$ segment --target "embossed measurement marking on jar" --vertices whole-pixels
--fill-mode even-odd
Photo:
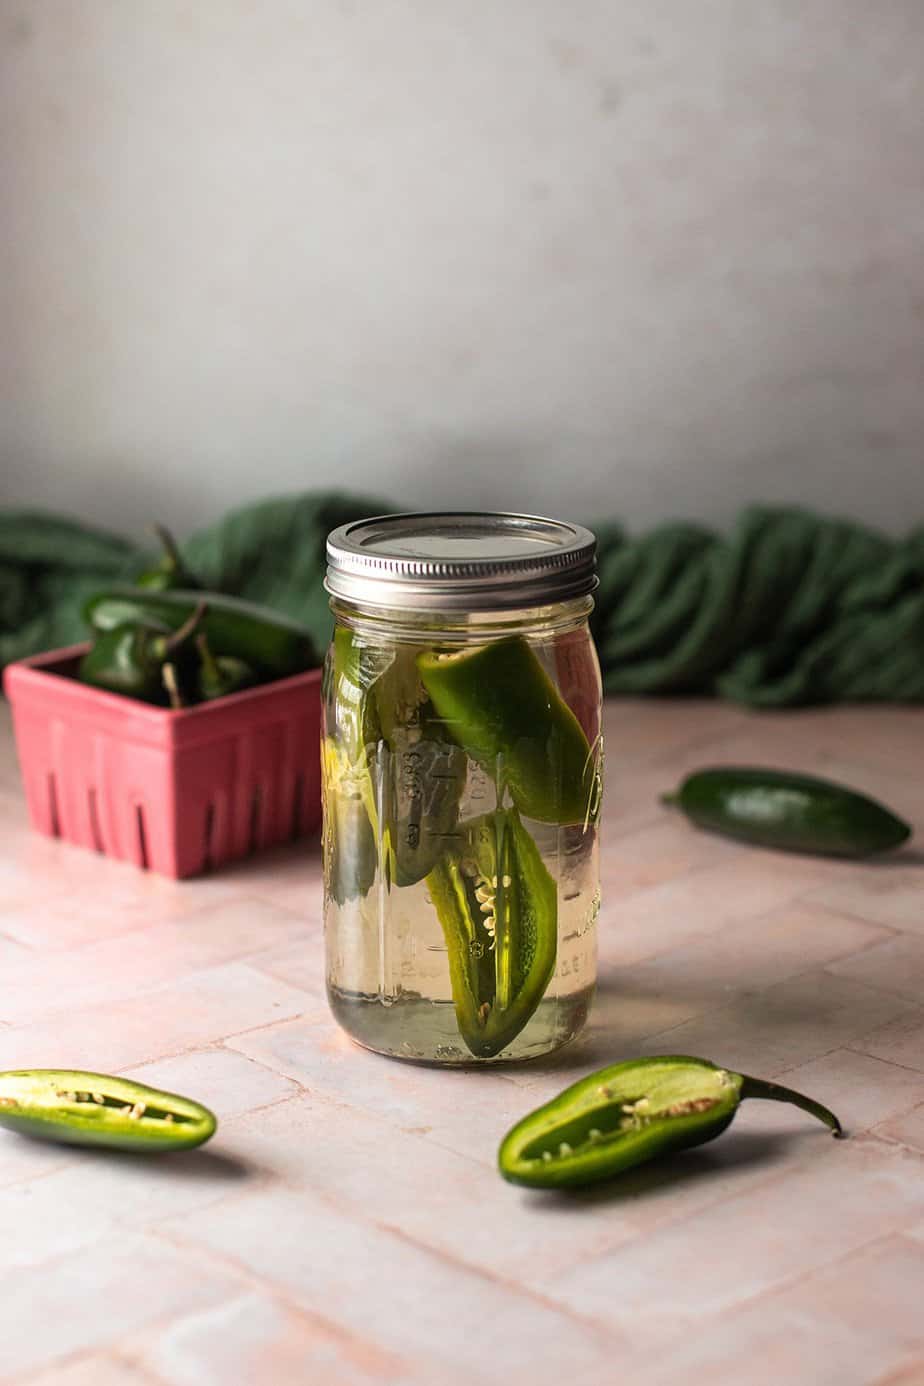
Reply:
[[[474,801],[480,801],[489,797],[493,787],[484,771],[475,762],[470,762],[469,769],[469,798]]]

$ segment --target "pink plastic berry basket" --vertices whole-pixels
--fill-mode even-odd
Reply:
[[[320,669],[312,670],[188,709],[166,710],[82,684],[74,676],[86,644],[46,653],[7,666],[3,686],[12,706],[17,749],[31,822],[38,831],[175,878],[190,877],[257,850],[313,833],[320,823]]]

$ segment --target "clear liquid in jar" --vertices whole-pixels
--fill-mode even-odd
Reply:
[[[557,937],[554,970],[540,1001],[520,1032],[488,1060],[473,1055],[461,1034],[453,999],[447,941],[425,877],[403,886],[390,879],[380,851],[368,889],[339,900],[327,892],[325,916],[329,1000],[336,1019],[356,1041],[378,1052],[411,1060],[449,1064],[526,1059],[547,1053],[572,1039],[585,1023],[593,993],[596,968],[596,922],[599,906],[596,821],[571,825],[551,824],[524,816],[520,819],[556,887]],[[414,776],[426,776],[425,792],[458,796],[458,820],[462,823],[510,806],[510,800],[483,767],[460,751],[438,763],[415,761],[414,711],[401,711],[408,735],[399,737],[403,750],[391,750],[384,740],[366,748],[366,757],[380,830],[386,826],[409,858],[422,848],[418,835],[432,828],[433,819],[398,810],[422,792]],[[530,643],[581,722],[599,763],[601,756],[599,725],[599,675],[589,637],[576,633]],[[456,778],[455,784],[436,784],[432,775]],[[328,734],[337,735],[328,713]]]

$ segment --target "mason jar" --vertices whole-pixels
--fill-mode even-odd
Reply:
[[[326,585],[336,625],[325,664],[322,747],[324,906],[328,995],[337,1022],[360,1044],[386,1055],[447,1065],[533,1058],[570,1041],[585,1023],[595,984],[599,817],[602,762],[600,671],[588,623],[595,583],[595,537],[577,525],[517,514],[449,512],[390,515],[345,525],[328,536]]]

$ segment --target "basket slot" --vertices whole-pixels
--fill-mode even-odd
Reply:
[[[292,823],[293,840],[307,836],[314,830],[319,816],[315,811],[313,800],[317,793],[317,786],[309,774],[303,771],[298,774],[293,810]]]
[[[136,831],[137,839],[137,860],[142,869],[147,870],[149,866],[149,860],[147,842],[144,810],[142,805],[136,803],[135,810]]]
[[[210,868],[215,868],[233,857],[230,835],[229,806],[227,796],[220,792],[215,792],[206,807],[205,831],[206,839],[207,863]]]
[[[96,852],[102,854],[104,850],[104,846],[98,810],[98,802],[97,791],[95,787],[90,787],[87,794],[88,806],[88,813],[92,843]]]
[[[204,837],[203,864],[203,871],[207,872],[214,867],[213,848],[213,840],[215,828],[215,805],[210,801],[206,807],[203,833]]]
[[[253,855],[261,845],[261,834],[263,814],[263,790],[261,784],[255,784],[251,796],[248,853]]]
[[[296,841],[301,834],[301,826],[303,818],[302,806],[305,789],[305,775],[303,771],[299,771],[295,778],[293,798],[292,797],[290,831],[289,836],[291,841]]]
[[[48,772],[46,781],[47,789],[49,831],[56,838],[61,836],[61,830],[56,775],[52,772]]]

